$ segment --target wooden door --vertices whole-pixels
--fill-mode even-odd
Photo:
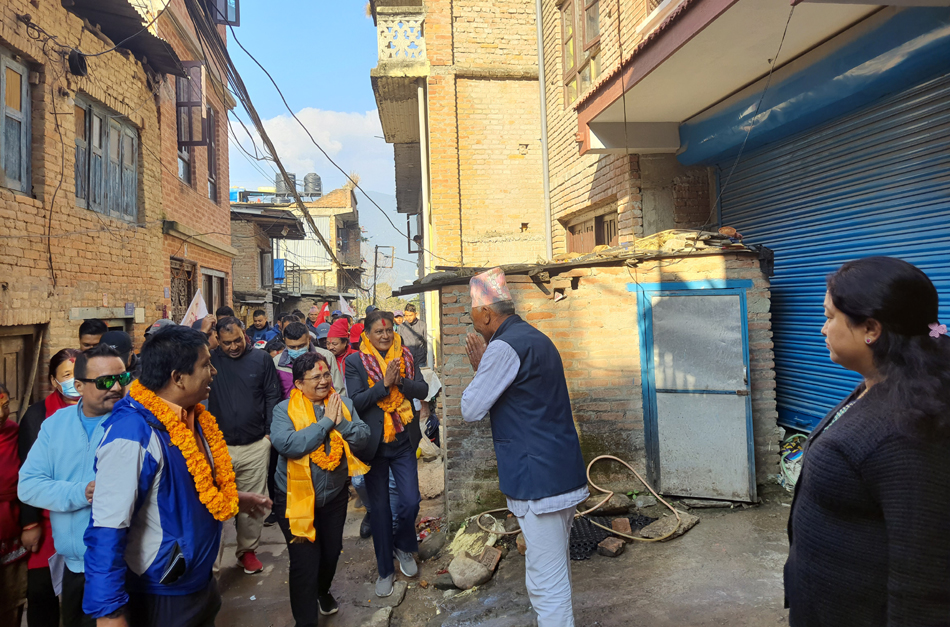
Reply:
[[[7,387],[10,393],[10,406],[11,418],[15,419],[16,414],[24,403],[29,403],[31,393],[27,389],[32,362],[33,338],[33,328],[22,326],[0,328],[0,379]]]

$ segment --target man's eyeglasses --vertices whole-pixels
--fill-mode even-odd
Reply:
[[[111,390],[117,382],[123,387],[129,385],[133,379],[133,374],[129,372],[113,375],[106,375],[100,376],[94,379],[77,378],[77,380],[87,383],[95,383],[97,390]]]

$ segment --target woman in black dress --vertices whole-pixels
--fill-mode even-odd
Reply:
[[[938,294],[929,278],[913,265],[894,258],[873,257],[847,263],[828,278],[823,332],[832,361],[863,376],[865,380],[820,422],[808,439],[788,525],[790,552],[785,568],[785,590],[790,627],[925,626],[950,624],[950,391],[950,345],[946,327],[938,322]]]

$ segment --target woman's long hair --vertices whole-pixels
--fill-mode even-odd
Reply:
[[[938,323],[938,294],[933,284],[924,272],[908,262],[891,257],[870,257],[846,263],[827,278],[827,288],[835,307],[846,315],[853,326],[872,318],[881,324],[882,334],[871,346],[874,363],[883,380],[871,390],[886,405],[900,411],[899,420],[919,436],[950,436],[950,339],[945,334],[932,338],[930,325]]]

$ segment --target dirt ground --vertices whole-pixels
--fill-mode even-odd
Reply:
[[[644,625],[656,627],[728,625],[732,627],[784,625],[788,615],[783,608],[782,569],[787,553],[785,529],[790,499],[779,487],[766,490],[760,507],[692,510],[702,522],[683,536],[665,543],[632,543],[619,558],[608,558],[595,554],[588,560],[572,562],[576,624],[587,626],[615,626]],[[464,626],[523,627],[535,624],[524,586],[524,557],[511,550],[490,582],[468,593],[442,592],[431,586],[421,589],[419,580],[434,581],[437,571],[447,565],[448,559],[438,557],[422,565],[419,576],[409,580],[405,600],[393,610],[390,624],[394,627],[460,627]],[[288,565],[286,547],[277,527],[265,528],[258,555],[265,565],[265,572],[250,577],[238,569],[233,552],[234,530],[227,526],[225,557],[220,582],[224,604],[216,624],[224,626],[293,627],[287,588]],[[372,594],[376,573],[371,540],[359,539],[358,528],[364,512],[351,503],[344,535],[344,550],[332,590],[341,606],[339,613],[320,622],[331,627],[355,627],[367,624],[374,613],[388,603]],[[423,501],[421,516],[442,514],[441,499]]]

